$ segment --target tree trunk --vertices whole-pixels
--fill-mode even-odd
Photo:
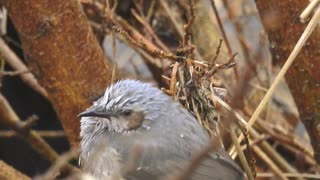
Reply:
[[[32,71],[36,76],[43,87],[47,90],[49,98],[54,108],[58,115],[68,137],[72,145],[77,145],[79,138],[79,118],[76,116],[82,111],[89,107],[93,100],[102,95],[107,85],[110,84],[112,67],[104,55],[102,50],[97,41],[79,4],[76,0],[26,0],[22,1],[18,0],[6,0],[5,5],[21,39],[27,63]]]

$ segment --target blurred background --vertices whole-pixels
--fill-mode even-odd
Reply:
[[[138,79],[152,83],[181,103],[193,113],[210,134],[215,134],[218,127],[224,146],[242,167],[237,155],[232,148],[234,144],[230,137],[231,125],[237,125],[235,133],[239,136],[243,133],[245,124],[240,119],[248,121],[266,93],[303,32],[317,6],[318,1],[296,0],[292,1],[232,0],[173,0],[132,0],[110,1],[101,0],[31,1],[27,0],[21,4],[17,1],[1,1],[0,26],[1,33],[0,46],[0,68],[1,106],[5,107],[1,112],[14,112],[17,116],[8,116],[4,113],[0,118],[0,161],[4,162],[0,169],[16,173],[20,171],[19,178],[42,177],[60,156],[72,147],[76,149],[79,141],[79,119],[77,115],[103,94],[106,87],[113,81],[124,78]],[[286,80],[282,79],[277,88],[253,126],[245,135],[247,141],[240,142],[243,151],[253,174],[256,179],[320,179],[318,162],[320,162],[319,152],[320,102],[320,56],[319,49],[320,31],[317,27],[286,75]],[[311,2],[315,3],[303,23],[299,16]],[[202,94],[215,92],[220,98],[220,102]],[[16,176],[3,175],[0,171],[0,179],[11,179]],[[69,165],[77,166],[76,154]],[[212,111],[219,118],[214,118],[210,115]],[[195,92],[200,96],[189,95]]]

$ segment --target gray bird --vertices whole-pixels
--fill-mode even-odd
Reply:
[[[110,86],[106,91],[103,97],[98,100],[88,109],[80,114],[81,120],[81,130],[80,135],[81,139],[79,160],[83,171],[88,173],[98,179],[128,179],[151,180],[162,179],[173,173],[177,173],[185,167],[186,163],[190,161],[194,155],[198,153],[208,145],[210,139],[207,133],[200,125],[190,112],[189,112],[178,103],[174,101],[160,90],[147,83],[133,80],[122,80]],[[209,179],[218,180],[238,180],[243,179],[243,175],[242,171],[239,167],[228,155],[221,147],[217,152],[211,153],[194,171],[192,176],[187,179],[196,180],[205,180]]]

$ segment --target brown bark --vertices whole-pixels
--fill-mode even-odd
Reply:
[[[318,26],[313,33],[301,51],[293,64],[290,68],[285,77],[299,111],[300,117],[302,119],[310,137],[314,150],[314,156],[318,163],[320,163],[320,83],[320,55],[319,51],[320,43],[320,28]],[[310,1],[306,0],[296,0],[292,1],[286,0],[281,1],[277,0],[255,0],[263,23],[269,38],[274,62],[279,63],[284,63],[307,25],[300,22],[299,19],[300,14]]]
[[[106,60],[102,50],[97,41],[80,6],[76,0],[57,0],[53,1],[47,0],[26,0],[22,1],[16,0],[6,0],[5,5],[22,41],[23,49],[26,55],[27,62],[33,72],[37,77],[41,85],[47,90],[49,98],[59,117],[69,139],[72,145],[76,145],[78,141],[79,131],[79,119],[77,115],[91,104],[91,102],[103,93],[111,78],[111,64]]]
[[[0,179],[3,180],[11,180],[15,179],[24,180],[31,180],[31,178],[23,174],[15,169],[4,162],[0,160]]]

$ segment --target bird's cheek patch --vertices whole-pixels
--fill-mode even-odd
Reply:
[[[133,112],[128,119],[129,120],[128,127],[130,129],[136,129],[140,127],[144,119],[144,115],[143,112]]]

